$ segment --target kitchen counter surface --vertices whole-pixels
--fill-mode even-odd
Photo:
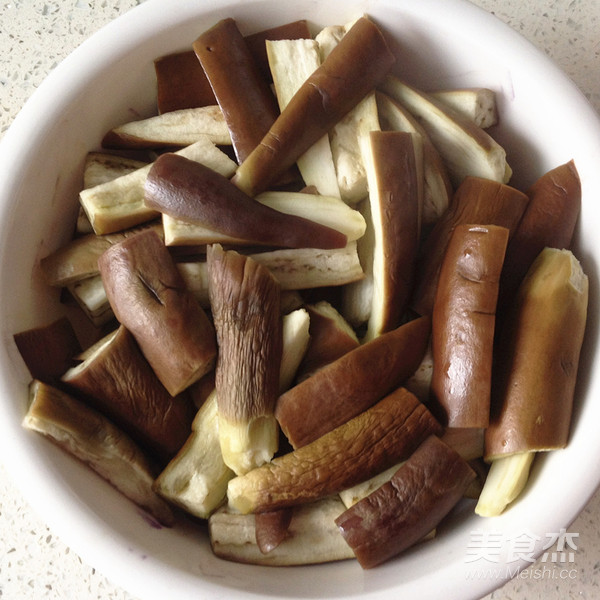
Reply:
[[[136,0],[6,0],[0,4],[0,136],[4,133],[23,104],[42,80],[67,54],[99,28],[137,4]],[[107,600],[134,600],[130,594],[114,585],[70,550],[31,510],[19,491],[9,479],[0,459],[0,597],[4,600],[50,599]],[[571,77],[596,109],[600,112],[600,0],[548,0],[542,3],[537,0],[476,0],[474,3],[493,13],[544,51]],[[538,600],[593,599],[600,597],[600,491],[566,532],[576,548],[560,569],[552,569],[553,575],[543,570],[547,563],[537,561],[526,576],[516,578],[486,597],[485,600]]]

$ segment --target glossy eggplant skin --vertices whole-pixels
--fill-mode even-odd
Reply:
[[[434,435],[426,439],[392,477],[392,479],[340,515],[335,521],[341,533],[354,552],[363,569],[370,569],[394,557],[417,542],[434,529],[458,502],[469,484],[475,479],[476,475],[469,465],[452,449]]]
[[[155,60],[154,64],[157,83],[157,105],[159,114],[179,110],[216,104],[216,98],[201,66],[193,50],[164,55]]]
[[[163,242],[153,230],[146,230],[114,245],[102,254],[98,262],[107,297],[119,322],[126,326],[136,339],[143,353],[161,382],[173,397],[177,395],[214,368],[217,352],[215,331],[208,317],[186,285],[173,260]]]
[[[159,157],[154,163],[148,175],[145,186],[145,202],[147,206],[182,220],[200,224],[252,244],[291,248],[309,247],[326,249],[343,248],[347,242],[346,236],[334,229],[298,216],[285,214],[258,202],[244,193],[223,176],[201,164],[171,153],[167,153]]]
[[[290,101],[259,144],[241,165],[233,179],[235,184],[252,196],[264,190],[291,166],[311,146],[326,133],[382,80],[395,62],[395,58],[389,49],[382,33],[374,23],[365,17],[361,16],[319,68],[315,70]]]
[[[276,404],[275,413],[282,430],[294,448],[305,446],[326,433],[348,421],[370,407],[406,380],[416,370],[426,350],[431,330],[430,317],[420,317],[351,350],[280,396]]]
[[[463,427],[486,428],[489,422],[495,321],[499,284],[508,238],[508,228],[489,225],[459,225],[454,231],[442,263],[432,317],[432,340],[433,368],[431,389],[434,412],[443,423],[451,427]]]
[[[234,19],[225,18],[199,36],[193,44],[193,48],[209,81],[229,128],[235,153],[239,163],[243,162],[261,140],[277,117],[279,112],[276,100],[260,71]]]
[[[378,320],[371,317],[373,321],[371,336],[396,328],[401,322],[412,290],[420,236],[422,210],[418,190],[417,163],[412,134],[398,131],[372,131],[370,135],[370,146],[374,168],[374,178],[376,183],[370,193],[373,221],[380,223],[381,233],[381,255],[375,254],[374,266],[375,276],[379,279],[382,290],[381,315]]]
[[[160,114],[167,112],[216,104],[217,102],[210,83],[194,50],[189,50],[162,56],[154,61],[157,84],[157,100],[158,110]],[[307,21],[299,20],[246,36],[245,41],[262,75],[266,81],[270,81],[271,77],[266,53],[265,40],[292,39],[310,37]]]
[[[81,370],[72,369],[65,374],[63,381],[75,394],[101,413],[109,418],[161,464],[166,464],[184,444],[190,433],[195,411],[193,404],[184,393],[172,398],[159,381],[141,353],[135,340],[129,331],[121,325],[110,342]]]
[[[516,293],[517,289],[534,260],[545,247],[561,249],[570,248],[575,228],[581,210],[581,183],[574,161],[570,161],[547,172],[532,184],[526,193],[529,198],[528,205],[510,242],[507,249],[505,265],[502,275],[500,293],[500,304],[503,309],[508,306]]]
[[[470,176],[465,178],[454,194],[448,207],[425,240],[417,266],[415,286],[410,304],[413,310],[419,314],[431,314],[438,282],[441,265],[449,242],[455,227],[461,224],[481,224],[494,225],[509,228],[509,237],[512,237],[530,200],[525,193],[510,186],[482,178]]]
[[[262,75],[267,82],[272,83],[272,76],[269,64],[266,46],[266,41],[301,39],[308,39],[312,37],[307,20],[301,19],[245,36],[246,43]]]
[[[569,439],[575,390],[581,350],[585,333],[588,310],[589,280],[571,251],[565,249],[545,248],[534,261],[519,288],[513,305],[506,318],[498,345],[490,424],[485,433],[485,456],[488,461],[518,452],[545,451],[566,447]]]

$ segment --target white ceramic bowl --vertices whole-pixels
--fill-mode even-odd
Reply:
[[[597,115],[570,81],[538,51],[497,19],[463,0],[293,0],[209,0],[151,0],[116,20],[82,45],[52,73],[26,105],[3,140],[0,163],[0,321],[3,333],[0,348],[0,444],[4,461],[36,511],[85,560],[140,598],[274,598],[439,598],[479,598],[527,563],[505,554],[499,562],[473,561],[473,550],[500,537],[505,542],[514,536],[539,537],[534,554],[540,554],[546,535],[568,526],[588,501],[600,479],[599,388],[600,370],[596,356],[598,325],[598,282],[596,266],[600,259],[597,206],[600,195],[600,126]],[[190,524],[170,530],[151,528],[136,509],[95,475],[37,435],[22,430],[29,376],[11,339],[15,332],[50,321],[60,310],[58,295],[42,286],[38,276],[38,259],[67,240],[77,205],[77,195],[85,152],[97,147],[104,132],[118,123],[154,112],[154,57],[186,48],[202,30],[224,17],[233,16],[247,33],[300,18],[322,25],[345,22],[366,11],[397,39],[400,70],[406,78],[425,88],[482,85],[497,90],[501,120],[497,139],[506,146],[516,185],[527,185],[544,172],[574,157],[583,183],[583,204],[575,250],[590,278],[591,303],[569,448],[538,459],[524,497],[500,518],[482,519],[473,515],[470,507],[457,511],[435,541],[415,547],[396,560],[368,572],[354,562],[296,568],[262,568],[223,562],[211,554],[204,528]],[[496,575],[476,576],[488,567],[496,568]]]

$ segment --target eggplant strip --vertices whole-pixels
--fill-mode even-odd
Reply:
[[[340,248],[346,245],[347,237],[336,230],[298,216],[286,214],[255,201],[231,183],[227,178],[197,162],[169,153],[158,158],[150,169],[145,185],[145,205],[149,208],[189,222],[201,224],[217,231],[227,233],[233,237],[252,243],[288,247]]]
[[[280,288],[270,272],[250,258],[214,245],[209,247],[207,257],[210,300],[219,348],[215,382],[219,416],[219,438],[224,461],[237,474],[245,473],[271,459],[278,447],[279,432],[273,412],[279,388],[282,347],[282,328],[280,312]]]
[[[486,428],[489,422],[495,319],[499,283],[508,237],[508,229],[499,226],[461,225],[455,229],[442,264],[432,317],[432,337],[433,369],[431,387],[432,399],[437,409],[432,409],[444,424],[453,427]]]
[[[109,335],[83,363],[68,370],[61,379],[64,383],[91,406],[109,418],[161,463],[171,459],[185,442],[190,432],[195,410],[188,397],[182,394],[172,398],[160,382],[141,353],[135,340],[124,326],[120,326],[113,334]]]
[[[527,271],[540,252],[546,247],[561,249],[570,247],[581,206],[581,184],[577,170],[573,160],[549,171],[540,177],[526,192],[529,199],[528,205],[508,246],[505,264],[502,275],[500,293],[500,303],[502,307],[509,305]]]
[[[261,140],[277,117],[279,112],[275,99],[269,88],[267,81],[263,78],[247,45],[234,20],[228,17],[222,20],[201,35],[193,44],[193,48],[209,81],[227,123],[238,162],[243,162]]]
[[[310,443],[230,481],[228,485],[228,501],[230,507],[243,513],[259,512],[308,503],[341,491],[366,479],[408,457],[424,439],[433,433],[441,433],[441,427],[425,406],[404,388],[398,388],[369,409]]]
[[[529,200],[526,194],[510,186],[491,180],[474,177],[467,177],[455,192],[448,208],[436,224],[424,243],[417,265],[417,275],[410,305],[418,314],[431,314],[439,277],[439,272],[448,243],[456,226],[462,224],[476,224],[495,225],[508,228],[510,240],[523,214]]]
[[[118,321],[127,327],[134,336],[141,350],[159,379],[171,395],[175,396],[205,375],[214,367],[217,351],[214,329],[208,317],[186,285],[166,247],[155,231],[147,230],[110,247],[99,259],[99,269],[108,300]]]
[[[388,72],[395,61],[382,33],[372,21],[364,17],[359,19],[323,63],[306,81],[290,101],[259,144],[237,170],[232,182],[251,196],[263,191],[284,172],[296,162],[298,158],[326,133],[348,112],[366,96]]]

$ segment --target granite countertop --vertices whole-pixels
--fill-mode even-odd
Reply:
[[[43,78],[72,50],[99,28],[140,2],[132,0],[6,0],[0,4],[0,136],[4,133],[20,108]],[[132,596],[114,585],[62,543],[31,510],[19,491],[9,479],[0,461],[0,598],[9,600],[49,598],[64,599],[132,600]],[[493,13],[546,52],[575,82],[596,109],[600,112],[600,0],[498,0],[477,0],[473,2]],[[554,572],[554,576],[543,576],[544,563],[536,563],[528,577],[518,577],[488,596],[484,600],[563,600],[567,598],[600,598],[600,492],[597,492],[583,512],[568,529],[568,533],[576,534],[576,550],[564,565],[566,569]],[[533,569],[538,569],[539,577],[533,575]]]

